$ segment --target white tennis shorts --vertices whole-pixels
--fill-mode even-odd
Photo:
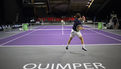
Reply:
[[[74,31],[72,28],[70,36],[71,37],[73,38],[75,36],[82,37],[82,35],[80,31],[76,32],[78,31]]]

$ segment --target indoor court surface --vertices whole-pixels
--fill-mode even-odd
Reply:
[[[9,35],[10,33],[9,37],[5,37],[5,35],[2,34],[2,37],[4,36],[4,38],[2,38],[0,40],[0,55],[1,53],[0,60],[1,61],[0,64],[2,69],[43,69],[41,68],[49,69],[120,69],[121,67],[121,53],[120,55],[121,47],[121,37],[120,35],[113,32],[107,32],[103,30],[100,30],[85,26],[85,30],[81,31],[84,38],[85,43],[87,50],[88,51],[83,51],[81,48],[81,43],[79,39],[75,35],[75,37],[72,41],[71,45],[69,46],[69,50],[66,50],[65,47],[69,38],[71,30],[72,25],[67,25],[63,26],[59,25],[52,25],[48,26],[38,26],[33,29],[31,29],[27,31],[18,31],[17,34],[10,34],[11,33],[15,32],[16,31],[7,32]],[[74,68],[74,64],[77,67],[75,68]]]

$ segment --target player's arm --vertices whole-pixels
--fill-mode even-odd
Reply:
[[[77,25],[77,30],[80,31],[78,30],[83,30],[84,28],[83,27],[79,25],[78,27]]]
[[[79,30],[83,30],[85,29],[81,26],[80,25]]]

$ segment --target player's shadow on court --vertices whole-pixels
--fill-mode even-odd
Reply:
[[[84,56],[87,56],[87,53],[83,51],[68,51],[68,54],[73,55],[82,56],[80,57]]]

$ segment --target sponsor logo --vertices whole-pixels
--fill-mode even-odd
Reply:
[[[23,69],[106,69],[105,65],[104,67],[102,63],[68,63],[64,64],[58,63],[57,64],[53,63],[41,64],[43,63],[38,64],[34,63],[27,63],[29,64],[25,64],[23,67]]]

